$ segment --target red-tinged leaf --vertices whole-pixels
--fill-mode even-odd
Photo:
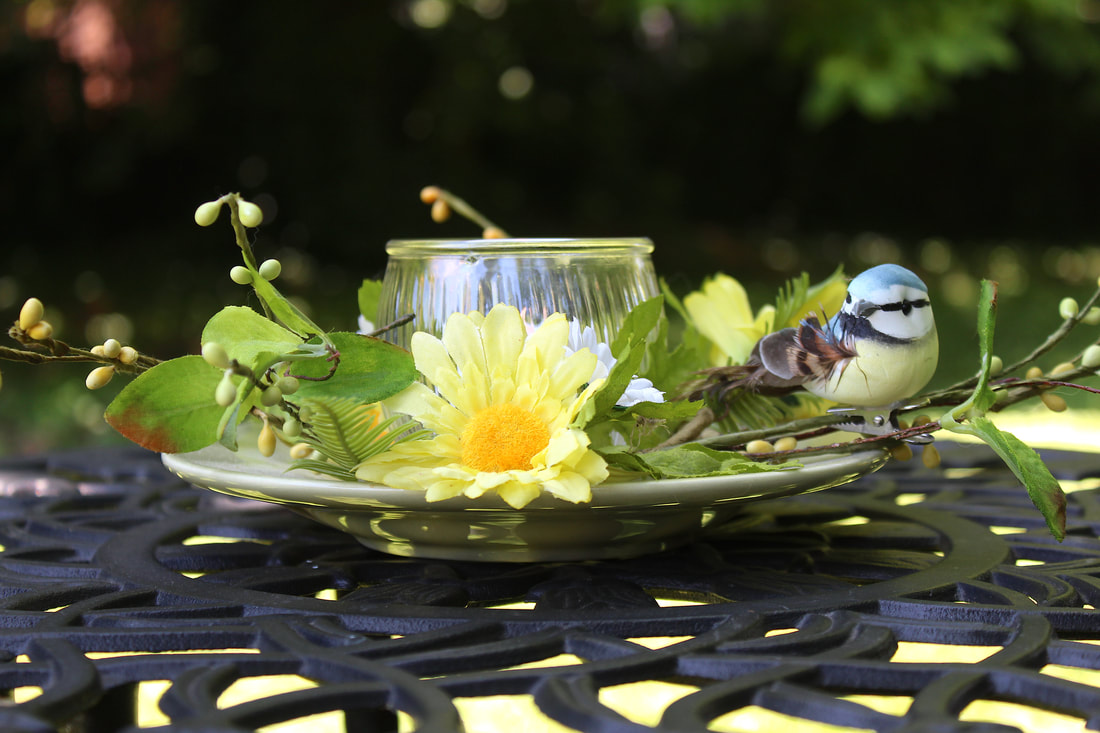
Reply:
[[[199,356],[186,356],[161,363],[140,375],[120,392],[107,408],[105,419],[116,430],[128,439],[150,450],[165,453],[190,452],[214,443],[218,440],[217,428],[225,408],[215,403],[214,394],[223,371],[209,365]]]

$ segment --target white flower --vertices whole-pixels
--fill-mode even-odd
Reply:
[[[357,333],[363,335],[367,335],[374,332],[376,329],[373,323],[364,316],[359,314],[358,319],[358,328]]]
[[[597,357],[598,361],[592,379],[605,379],[616,362],[608,345],[600,340],[591,326],[584,326],[576,319],[571,319],[569,327],[569,339],[565,348],[567,356],[586,348]],[[650,379],[634,376],[624,392],[616,404],[621,407],[629,407],[642,402],[650,402],[661,403],[665,401],[663,392],[655,388]]]

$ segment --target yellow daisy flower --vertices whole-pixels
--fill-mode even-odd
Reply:
[[[787,327],[795,327],[808,316],[816,313],[823,322],[839,310],[846,295],[847,283],[839,271],[827,279],[807,289],[804,301],[791,311],[786,323],[775,323],[776,307],[771,305],[764,306],[754,315],[744,288],[736,279],[721,273],[707,279],[701,289],[685,296],[683,304],[696,328],[713,344],[710,356],[712,365],[719,366],[745,363],[756,343],[766,334]]]
[[[605,460],[589,448],[589,436],[572,422],[603,381],[592,379],[598,357],[585,349],[566,355],[569,325],[564,315],[554,314],[529,335],[517,308],[498,304],[489,313],[453,314],[445,324],[442,340],[421,331],[412,335],[411,346],[416,368],[436,389],[417,383],[385,403],[391,410],[407,414],[435,433],[433,438],[404,442],[358,466],[357,478],[399,488],[425,491],[428,502],[464,495],[473,499],[495,490],[509,505],[520,509],[544,491],[574,503],[591,500],[591,486],[608,478]]]
[[[733,277],[720,273],[705,281],[701,289],[686,296],[682,303],[699,332],[713,343],[711,358],[713,365],[744,364],[757,341],[772,330],[775,311],[773,306],[764,306],[754,317],[744,287]]]

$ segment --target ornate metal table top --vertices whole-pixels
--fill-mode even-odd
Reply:
[[[782,724],[812,721],[879,731],[1030,731],[1027,715],[1051,710],[1093,730],[1100,724],[1100,645],[1100,467],[1100,455],[1045,451],[1047,463],[1071,488],[1067,539],[1054,542],[1021,486],[983,447],[943,446],[945,469],[898,463],[848,486],[799,497],[747,505],[742,516],[696,545],[632,560],[524,565],[463,563],[399,558],[366,550],[352,539],[280,508],[197,490],[171,476],[151,453],[119,450],[0,460],[0,689],[12,691],[0,707],[0,731],[118,731],[144,726],[135,701],[157,683],[161,730],[246,731],[315,714],[341,715],[348,730],[458,731],[476,704],[506,696],[533,701],[532,710],[570,728],[601,732],[742,730],[745,711]],[[1015,703],[1015,724],[984,722],[976,700]],[[300,681],[290,689],[260,685],[259,697],[233,701],[227,693],[254,678]]]

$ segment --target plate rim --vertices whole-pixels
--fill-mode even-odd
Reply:
[[[423,493],[370,482],[347,481],[316,474],[288,473],[289,456],[260,457],[256,450],[243,446],[235,453],[217,444],[189,453],[161,454],[162,463],[174,474],[200,488],[232,496],[286,506],[351,511],[386,509],[406,511],[510,511],[514,512],[616,510],[658,511],[662,508],[711,506],[782,497],[830,488],[877,471],[890,460],[889,451],[874,447],[845,454],[815,454],[807,456],[802,467],[758,473],[667,479],[643,479],[607,482],[593,486],[593,500],[576,504],[543,494],[522,509],[511,508],[495,492],[473,500],[462,496],[429,503]],[[272,464],[271,471],[249,471],[249,466]]]

